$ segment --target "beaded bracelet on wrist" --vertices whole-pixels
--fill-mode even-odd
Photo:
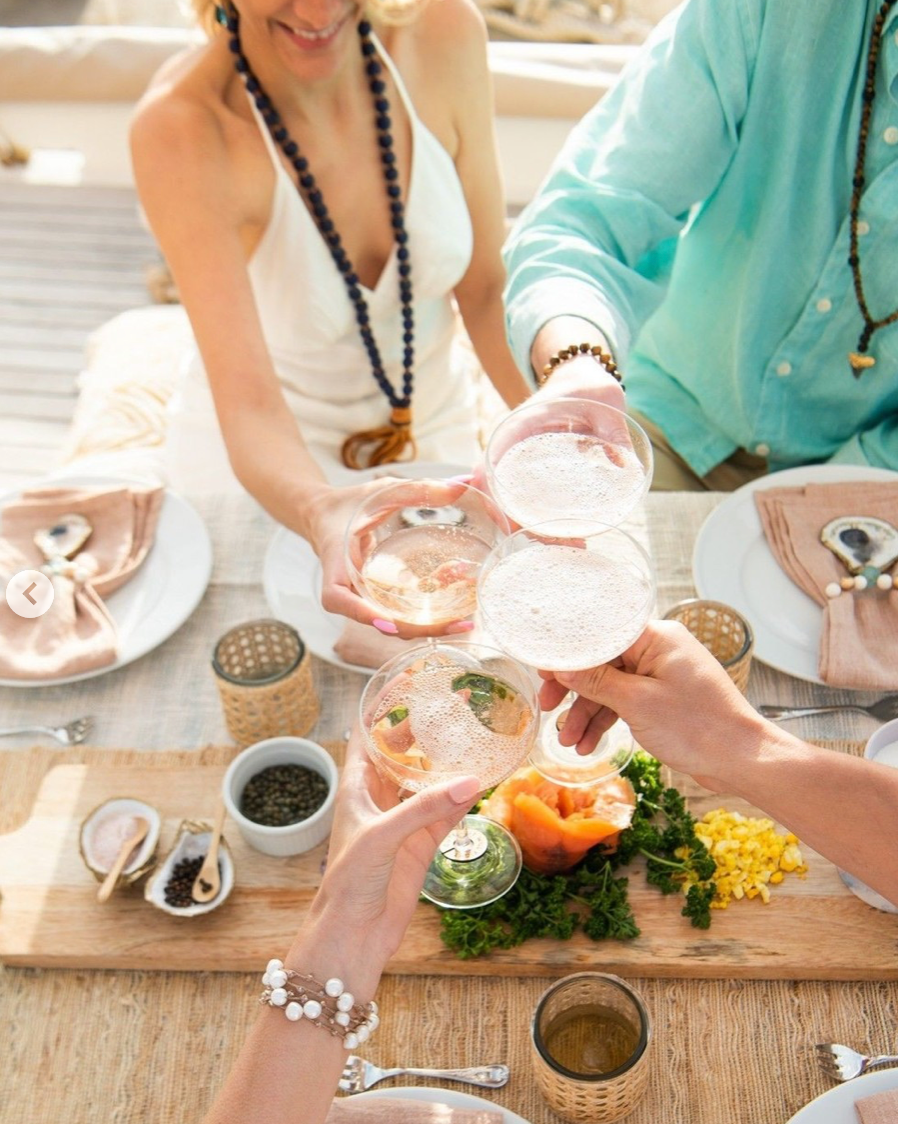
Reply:
[[[259,1002],[283,1010],[286,1018],[291,1021],[305,1020],[328,1031],[333,1036],[342,1038],[344,1047],[350,1051],[365,1042],[379,1025],[378,1008],[373,1000],[364,1005],[356,1003],[352,994],[346,990],[340,978],[330,978],[323,984],[312,977],[285,968],[281,959],[271,959],[262,977],[263,991]]]
[[[592,345],[587,343],[569,345],[550,356],[541,373],[537,375],[537,381],[540,386],[546,382],[558,366],[580,354],[589,354],[615,379],[621,384],[621,388],[625,389],[623,382],[623,377],[610,353],[606,351],[599,345]]]

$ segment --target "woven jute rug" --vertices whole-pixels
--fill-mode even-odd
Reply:
[[[1,1124],[156,1124],[200,1122],[226,1074],[257,1011],[258,980],[252,975],[7,969],[0,973],[0,1116]],[[783,1124],[799,1107],[828,1088],[808,1049],[817,1041],[841,1041],[874,1053],[894,1044],[898,1015],[898,983],[872,983],[639,979],[632,981],[644,998],[653,1023],[651,1076],[645,1098],[627,1119],[632,1124]],[[528,1035],[530,1019],[546,978],[385,977],[378,996],[383,1024],[366,1055],[377,1064],[469,1065],[507,1061],[513,1074],[506,1088],[482,1095],[534,1124],[552,1124],[558,1119],[542,1101],[531,1076]],[[56,763],[145,764],[150,756],[160,768],[197,763],[223,764],[233,757],[235,749],[210,748],[191,752],[140,754],[133,751],[93,750],[5,752],[0,755],[0,832],[12,830],[26,819],[43,774]]]

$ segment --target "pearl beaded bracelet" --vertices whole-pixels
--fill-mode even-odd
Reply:
[[[342,981],[334,976],[323,984],[311,977],[285,968],[281,959],[271,959],[261,979],[264,989],[259,1002],[282,1010],[287,1019],[295,1022],[303,1019],[330,1032],[333,1036],[342,1037],[345,1049],[352,1050],[365,1042],[379,1025],[378,1008],[373,1000],[364,1005],[356,1003],[352,994],[346,990]]]

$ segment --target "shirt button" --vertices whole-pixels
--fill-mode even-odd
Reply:
[[[755,454],[760,457],[767,457],[770,452],[770,447],[764,443],[760,443],[755,448]]]
[[[787,361],[783,361],[777,366],[776,371],[777,375],[782,376],[789,376],[792,372],[792,365]]]
[[[869,223],[863,220],[859,220],[856,226],[857,233],[860,237],[868,234],[870,230]]]
[[[821,298],[816,305],[817,311],[821,313],[827,313],[831,310],[832,306],[831,300],[827,298]]]
[[[898,144],[898,127],[894,126],[888,126],[883,133],[883,138],[887,144],[892,145]]]

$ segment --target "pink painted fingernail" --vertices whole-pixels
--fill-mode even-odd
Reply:
[[[468,474],[463,474],[454,476],[447,478],[446,482],[450,484],[468,484],[474,479],[473,472]]]
[[[475,777],[463,777],[455,780],[449,787],[449,791],[450,795],[454,801],[460,804],[469,804],[481,790],[481,782]]]
[[[446,627],[445,632],[448,634],[455,634],[469,632],[473,630],[475,626],[474,621],[459,621],[451,624]]]
[[[375,619],[370,623],[383,634],[394,635],[398,634],[399,628],[392,622],[381,619]]]

